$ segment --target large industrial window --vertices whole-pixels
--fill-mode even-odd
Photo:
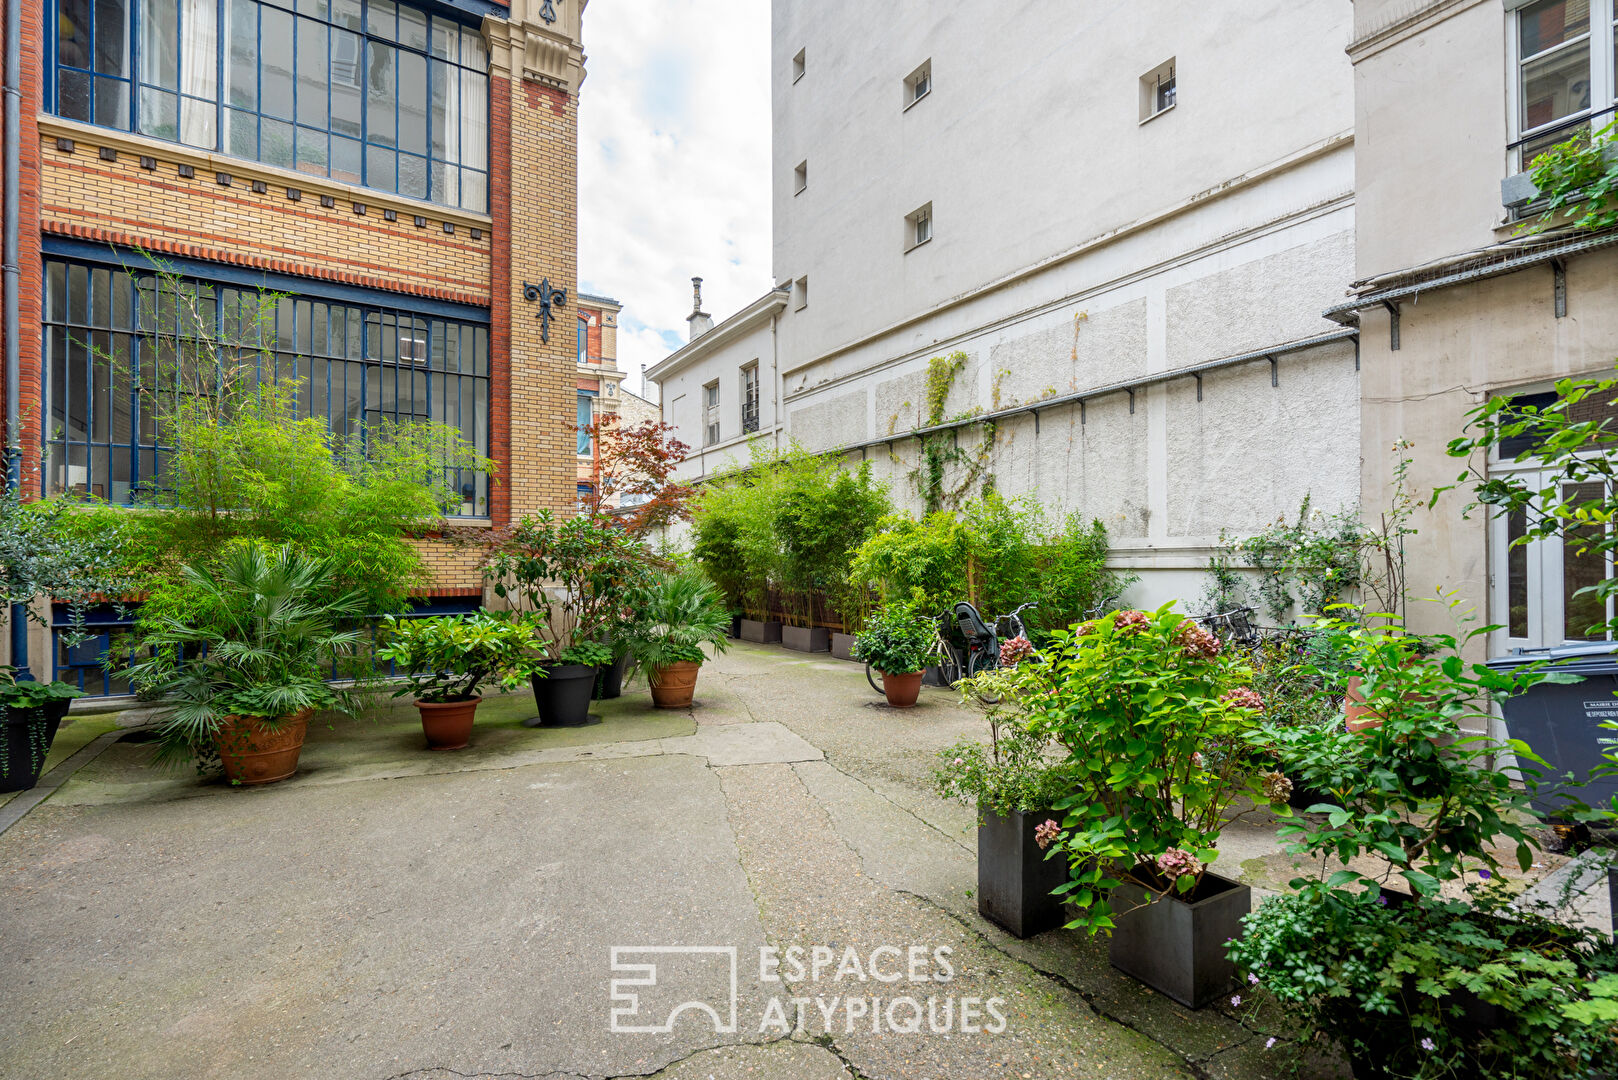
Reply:
[[[46,18],[50,109],[61,117],[145,134],[272,165],[479,212],[487,210],[488,112],[487,55],[479,30],[387,0],[54,0],[54,17]]]
[[[385,421],[432,420],[451,425],[484,456],[489,450],[489,333],[486,325],[385,307],[261,293],[249,287],[184,279],[178,296],[171,278],[50,258],[46,260],[44,430],[46,493],[74,492],[131,505],[161,489],[168,449],[159,444],[156,420],[141,399],[164,389],[158,379],[179,379],[180,342],[196,338],[195,320],[209,320],[214,340],[240,347],[243,355],[256,357],[259,378],[299,378],[297,405],[306,415],[324,417],[337,435],[358,435]],[[457,471],[450,481],[461,490],[460,516],[480,516],[488,513],[488,476]]]
[[[1560,142],[1610,121],[1617,92],[1614,83],[1614,0],[1546,0],[1525,4],[1507,2],[1518,8],[1512,42],[1516,67],[1515,149],[1519,168],[1527,169],[1534,157]]]

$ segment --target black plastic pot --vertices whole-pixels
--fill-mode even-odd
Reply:
[[[622,692],[622,685],[629,658],[627,654],[619,657],[611,664],[598,667],[593,697],[598,700],[614,699],[620,697]]]
[[[30,709],[7,709],[0,721],[0,793],[30,790],[37,782],[45,760],[70,703],[65,699]]]
[[[546,677],[536,677],[531,680],[538,708],[538,726],[551,727],[584,726],[590,722],[589,708],[596,681],[597,668],[591,666],[558,664],[545,666]]]
[[[979,913],[1021,939],[1058,927],[1065,922],[1062,899],[1050,893],[1068,880],[1068,861],[1060,856],[1047,859],[1035,840],[1034,831],[1044,820],[1061,818],[1054,811],[1014,812],[1004,817],[980,807],[978,835],[978,881],[977,896]]]
[[[1125,884],[1114,890],[1112,902],[1116,924],[1109,946],[1109,958],[1113,966],[1190,1009],[1201,1008],[1226,992],[1235,981],[1236,967],[1226,956],[1226,942],[1242,936],[1241,918],[1251,911],[1251,888],[1206,872],[1195,890],[1184,899],[1170,895],[1145,904],[1150,894],[1139,885]],[[1139,878],[1151,873],[1145,867],[1135,870]]]
[[[730,638],[739,640],[741,636],[741,627],[742,617],[739,613],[732,616],[731,627],[729,634]]]

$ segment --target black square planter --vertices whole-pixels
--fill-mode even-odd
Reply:
[[[824,628],[807,628],[792,626],[782,626],[781,631],[781,641],[785,648],[802,652],[830,652],[830,632]]]
[[[763,622],[744,618],[740,620],[740,632],[741,640],[754,643],[779,644],[782,639],[782,624],[778,621]]]
[[[1109,947],[1109,958],[1114,967],[1189,1008],[1199,1009],[1228,991],[1236,978],[1236,967],[1226,956],[1226,942],[1242,936],[1241,918],[1251,911],[1251,888],[1207,872],[1188,900],[1170,896],[1145,905],[1150,894],[1139,885],[1123,884],[1113,891],[1112,904],[1115,923]]]
[[[855,639],[853,635],[834,631],[830,635],[830,650],[834,658],[850,661],[854,661],[853,648]]]
[[[1060,855],[1047,859],[1035,840],[1035,828],[1047,819],[1060,819],[1056,812],[1014,812],[1004,817],[980,807],[978,835],[978,912],[1021,939],[1064,925],[1063,899],[1050,893],[1068,880],[1068,860]]]

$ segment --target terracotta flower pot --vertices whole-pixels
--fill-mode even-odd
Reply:
[[[233,782],[245,785],[267,784],[288,778],[295,774],[312,710],[306,710],[283,719],[272,729],[256,717],[227,716],[215,734],[215,742],[226,777]]]
[[[420,712],[423,729],[430,750],[456,750],[464,748],[468,745],[480,697],[474,696],[466,700],[437,703],[418,700],[416,704]]]
[[[882,673],[883,687],[887,702],[891,707],[902,708],[914,706],[918,700],[923,678],[923,672],[919,670],[911,673],[899,674]]]
[[[1360,689],[1362,682],[1361,676],[1351,676],[1347,679],[1344,702],[1347,730],[1357,733],[1381,727],[1385,721],[1384,717],[1369,707]]]
[[[660,708],[686,708],[692,704],[700,663],[694,662],[680,662],[654,669],[650,672],[649,683],[654,706]]]

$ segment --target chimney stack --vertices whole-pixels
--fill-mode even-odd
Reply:
[[[713,329],[714,324],[710,315],[702,310],[701,289],[702,277],[693,277],[693,312],[688,316],[689,332],[688,340],[693,341],[705,333]]]

